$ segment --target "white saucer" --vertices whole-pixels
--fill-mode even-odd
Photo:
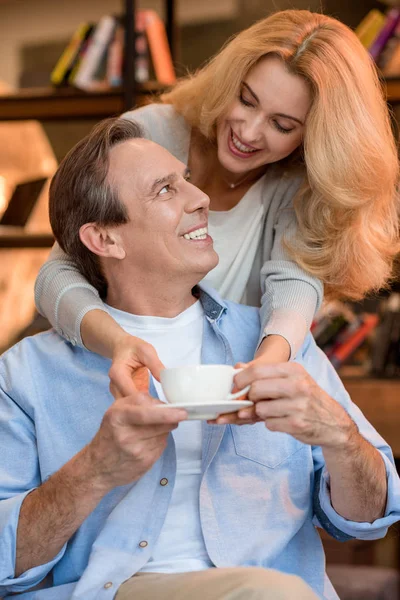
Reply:
[[[182,408],[186,410],[188,414],[188,420],[208,420],[213,419],[222,414],[235,412],[243,408],[253,405],[253,402],[248,400],[232,400],[230,401],[223,401],[215,403],[190,403],[164,404],[159,406],[162,408]]]

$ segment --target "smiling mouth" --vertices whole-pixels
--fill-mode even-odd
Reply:
[[[197,229],[183,235],[182,237],[187,240],[203,240],[207,239],[208,235],[208,229],[207,227],[204,227]]]
[[[247,154],[254,154],[254,153],[259,151],[259,149],[253,148],[252,147],[242,143],[239,139],[235,134],[231,128],[230,133],[230,139],[235,149],[242,153]]]

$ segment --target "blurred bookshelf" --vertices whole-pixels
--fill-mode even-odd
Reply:
[[[103,57],[115,38],[117,29],[121,30],[121,53],[119,63],[119,81],[115,84],[106,86],[103,81],[95,90],[90,88],[80,89],[78,85],[69,85],[61,78],[60,85],[55,85],[52,80],[47,87],[23,87],[15,91],[3,92],[0,96],[0,121],[25,121],[36,120],[41,122],[94,121],[121,114],[125,111],[148,103],[169,86],[173,77],[173,61],[176,53],[175,0],[163,0],[162,4],[165,22],[153,11],[139,11],[135,0],[122,0],[122,10],[120,16],[105,15],[100,21],[113,21],[110,39],[107,43],[105,39],[96,38],[93,47],[98,46],[100,41],[108,44],[102,48]],[[48,233],[31,233],[23,227],[15,227],[0,223],[0,249],[49,248],[54,244],[54,237]],[[145,44],[145,62],[153,65],[144,80],[139,81],[137,76],[138,62],[143,60],[138,39],[145,32],[149,42]],[[78,46],[73,47],[75,32],[65,48],[63,54],[71,51],[71,47],[78,51]],[[170,81],[159,77],[161,68],[168,69],[169,65]],[[80,47],[86,60],[89,47],[83,48],[84,39],[80,39]],[[100,28],[100,22],[92,25],[93,39]],[[140,13],[143,29],[139,32],[137,28]],[[74,58],[79,67],[78,52]],[[61,55],[54,68],[63,60]]]
[[[52,71],[48,88],[25,87],[9,93],[5,92],[0,95],[0,121],[33,120],[45,121],[76,119],[99,119],[118,114],[150,101],[154,94],[158,94],[174,80],[173,65],[176,55],[176,47],[175,0],[163,0],[162,4],[165,22],[153,10],[138,10],[136,0],[122,0],[122,11],[120,15],[106,15],[97,23],[81,23],[68,43],[54,68],[58,72],[54,81]],[[107,59],[111,46],[115,43],[118,32],[118,53],[113,60],[113,76],[117,64],[119,64],[118,82],[107,86],[103,80],[97,88],[91,89],[90,84],[95,83],[89,73],[95,75],[94,71],[110,68]],[[142,64],[142,79],[138,75],[138,64]],[[152,62],[154,68],[149,77],[148,65]],[[143,77],[143,62],[148,74]],[[80,35],[86,26],[87,36]],[[103,78],[109,75],[103,72]]]
[[[360,409],[368,420],[391,447],[395,458],[400,461],[400,379],[379,379],[361,374],[357,376],[342,376],[343,383],[352,400]]]
[[[386,90],[386,95],[388,103],[400,103],[400,77],[394,77],[392,78],[386,78],[384,81],[384,86]]]
[[[54,236],[50,233],[32,233],[28,232],[22,227],[0,226],[0,249],[23,248],[50,248],[54,243]]]

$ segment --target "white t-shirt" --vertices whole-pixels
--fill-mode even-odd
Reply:
[[[184,421],[172,433],[175,442],[177,462],[177,470],[174,488],[165,521],[151,559],[140,571],[145,572],[160,572],[167,573],[182,572],[206,569],[213,566],[206,551],[200,522],[199,503],[199,491],[201,480],[202,438],[201,421]],[[202,304],[198,301],[175,318],[137,316],[106,306],[111,315],[127,332],[148,342],[154,346],[161,360],[166,367],[200,364],[204,314]],[[159,399],[166,401],[160,384],[154,380]]]
[[[209,233],[214,241],[214,248],[219,256],[219,264],[207,274],[203,281],[212,287],[218,290],[222,297],[235,302],[246,303],[246,289],[258,248],[261,236],[265,210],[262,197],[263,185],[263,178],[260,178],[243,197],[239,203],[229,211],[209,211]]]

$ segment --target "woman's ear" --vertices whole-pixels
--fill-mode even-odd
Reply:
[[[87,223],[80,228],[79,233],[80,239],[82,242],[90,251],[99,256],[107,258],[115,258],[121,260],[125,258],[126,254],[122,241],[115,228],[109,228],[100,226],[96,223]]]

